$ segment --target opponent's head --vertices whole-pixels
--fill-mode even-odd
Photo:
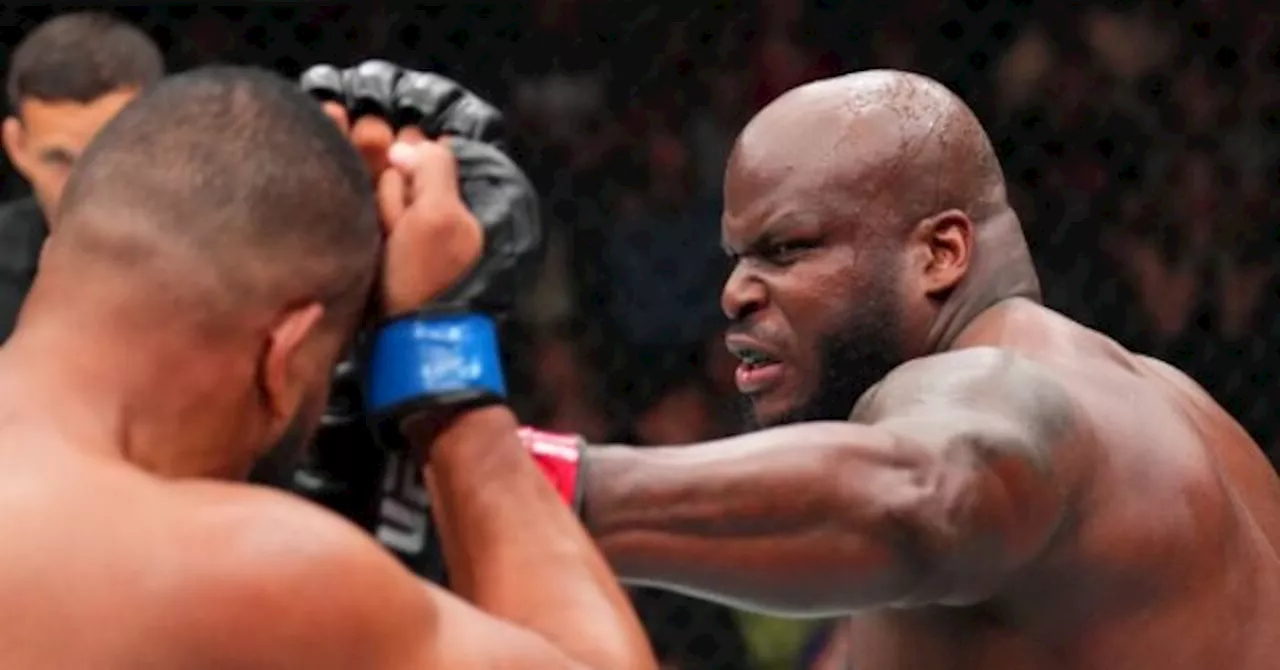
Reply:
[[[156,45],[140,29],[104,13],[78,12],[59,16],[40,25],[17,46],[9,65],[7,89],[10,112],[3,125],[3,143],[12,163],[30,183],[47,220],[51,219],[71,167],[94,135],[129,101],[164,75],[163,59]]]
[[[722,307],[732,323],[727,343],[743,361],[737,372],[739,388],[752,402],[756,422],[766,425],[803,420],[844,419],[862,393],[901,362],[936,350],[970,314],[955,307],[971,295],[1005,292],[1008,278],[1035,281],[1016,217],[1007,204],[1002,173],[988,138],[969,108],[942,85],[923,76],[894,71],[867,71],[808,84],[783,95],[757,115],[742,132],[732,152],[725,178],[724,244],[737,262],[722,294]]]
[[[375,276],[381,240],[369,174],[354,148],[315,102],[290,82],[263,70],[219,67],[196,70],[166,79],[123,110],[89,146],[69,179],[59,212],[59,228],[46,247],[36,290],[42,311],[62,310],[118,339],[137,336],[139,348],[132,384],[160,386],[151,402],[183,420],[183,462],[200,474],[243,476],[251,462],[282,441],[299,448],[319,420],[326,398],[330,373],[362,314]]]

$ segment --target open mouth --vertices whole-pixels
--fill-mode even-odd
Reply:
[[[740,361],[735,373],[735,382],[741,394],[758,394],[775,385],[780,378],[782,370],[781,360],[776,356],[748,342],[731,340],[726,343],[731,353]]]
[[[733,352],[735,356],[739,359],[740,365],[748,369],[755,369],[780,363],[778,359],[768,354],[758,350],[747,348],[743,348]]]

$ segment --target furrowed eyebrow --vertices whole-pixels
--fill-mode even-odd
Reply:
[[[762,226],[758,232],[741,248],[745,251],[738,251],[726,240],[722,239],[721,244],[722,249],[728,256],[733,257],[752,249],[759,249],[771,243],[777,239],[812,226],[808,222],[793,216],[781,216]]]

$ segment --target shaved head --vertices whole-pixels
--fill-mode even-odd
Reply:
[[[164,470],[169,459],[183,459],[182,471],[222,477],[242,477],[262,453],[290,460],[318,423],[325,404],[331,370],[355,332],[374,285],[382,244],[370,173],[346,136],[296,84],[262,69],[210,66],[167,78],[129,104],[96,136],[73,169],[58,210],[58,224],[45,247],[32,294],[24,305],[19,331],[35,338],[57,337],[60,352],[80,351],[110,370],[97,373],[116,382],[116,392],[140,392],[147,400],[125,399],[131,411],[142,401],[151,416],[132,419],[183,427],[156,443],[168,446],[150,453],[147,468]],[[99,355],[113,345],[129,353],[128,358]]]
[[[725,183],[724,243],[739,262],[722,295],[725,312],[734,322],[731,348],[760,348],[746,365],[739,369],[739,385],[754,404],[756,419],[764,423],[845,418],[859,395],[906,359],[931,353],[957,323],[950,313],[977,294],[993,300],[1011,277],[1034,278],[1016,217],[1007,204],[1003,174],[988,136],[968,106],[945,86],[919,74],[875,69],[815,82],[789,91],[762,110],[743,130],[730,157]]]
[[[1004,203],[1003,175],[993,149],[979,121],[963,101],[941,84],[922,75],[888,70],[872,70],[814,82],[785,93],[756,116],[741,133],[732,154],[733,170],[753,179],[815,195],[842,207],[853,205],[858,212],[870,209],[892,214],[887,218],[906,225],[947,208],[964,211],[977,221],[985,218]]]
[[[167,309],[176,300],[193,308],[192,317],[234,319],[235,311],[276,310],[290,303],[317,300],[337,312],[355,314],[362,306],[376,266],[381,239],[368,172],[350,143],[314,102],[289,81],[263,70],[211,66],[171,77],[127,107],[94,140],[71,177],[61,204],[59,244],[80,255],[82,261],[146,283]]]

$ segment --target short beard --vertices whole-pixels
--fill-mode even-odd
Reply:
[[[854,406],[864,393],[904,361],[899,343],[902,317],[891,286],[885,285],[868,292],[869,298],[844,314],[837,329],[820,340],[818,364],[821,376],[817,387],[810,397],[784,414],[773,418],[765,424],[757,421],[748,401],[746,415],[749,425],[756,429],[773,426],[812,421],[847,421]],[[894,274],[882,274],[888,278]]]

